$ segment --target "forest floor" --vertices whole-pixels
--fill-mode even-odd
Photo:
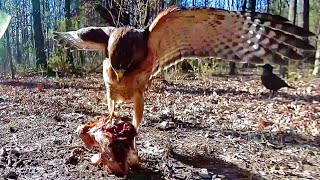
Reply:
[[[276,97],[268,99],[268,91],[261,85],[258,74],[233,76],[219,75],[213,75],[209,77],[199,77],[183,75],[176,79],[165,82],[159,79],[154,79],[146,94],[144,120],[139,130],[138,141],[139,155],[144,161],[139,169],[134,169],[128,179],[316,179],[320,179],[320,79],[302,79],[290,83],[298,89],[281,89]],[[44,78],[40,76],[20,77],[16,80],[10,80],[4,77],[0,79],[0,119],[1,124],[0,133],[0,179],[117,179],[122,179],[113,175],[109,175],[100,168],[89,164],[89,159],[94,152],[86,149],[83,143],[75,132],[77,127],[95,120],[107,112],[104,87],[102,76],[98,74],[83,78]],[[121,116],[132,116],[132,104],[117,106]],[[70,160],[70,156],[74,149],[83,149],[81,156],[77,159]],[[159,127],[162,122],[173,122],[177,127],[163,130]],[[39,84],[43,85],[43,91]]]

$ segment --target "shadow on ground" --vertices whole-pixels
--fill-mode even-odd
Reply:
[[[137,168],[133,169],[133,173],[127,178],[130,180],[157,180],[164,179],[162,173],[158,171],[154,171],[154,170],[142,167]]]
[[[310,96],[311,95],[304,96],[294,95],[282,92],[278,92],[277,95],[289,100],[296,101],[298,100],[299,101],[311,102],[314,101],[320,102],[320,91],[318,95]]]
[[[239,74],[233,75],[218,73],[213,73],[209,76],[215,77],[227,79],[231,78],[240,77],[254,77],[251,79],[255,79],[253,78],[258,74],[241,74],[243,73]]]
[[[204,168],[209,170],[207,171],[213,174],[226,176],[224,177],[227,179],[264,179],[264,178],[247,170],[241,168],[234,164],[226,162],[220,159],[212,157],[208,158],[202,157],[194,157],[186,155],[182,155],[177,153],[172,150],[171,150],[170,154],[172,158],[176,159],[182,163],[195,168]]]
[[[292,132],[284,132],[280,133],[268,131],[264,130],[265,131],[252,131],[244,132],[233,130],[225,130],[217,129],[215,130],[211,130],[211,134],[212,133],[218,132],[223,134],[226,136],[231,136],[235,138],[240,138],[248,141],[255,140],[259,141],[261,143],[265,144],[271,148],[277,149],[281,149],[286,147],[287,146],[307,146],[320,148],[320,139],[314,139],[312,140],[307,138],[302,135]],[[212,138],[214,137],[213,135]]]
[[[266,93],[258,94],[254,94],[247,91],[228,88],[224,89],[215,89],[215,87],[210,88],[205,88],[197,86],[187,86],[179,84],[172,84],[174,85],[170,85],[166,86],[165,90],[171,93],[179,92],[183,94],[200,95],[209,95],[214,93],[214,92],[221,96],[222,95],[226,94],[237,95],[245,95],[245,98],[254,99],[268,99],[269,95],[266,91]],[[288,100],[295,101],[301,101],[310,102],[315,101],[320,102],[320,93],[319,95],[311,96],[302,96],[294,95],[282,92],[278,92],[275,97],[281,97]]]
[[[39,84],[43,85],[45,89],[65,89],[69,88],[78,89],[95,89],[102,90],[105,88],[103,87],[98,87],[89,86],[93,84],[94,83],[84,85],[80,85],[80,83],[73,83],[67,82],[69,83],[54,82],[48,83],[36,81],[32,81],[26,82],[15,80],[11,80],[9,81],[4,81],[0,82],[0,85],[3,85],[17,87],[32,88],[36,88]]]

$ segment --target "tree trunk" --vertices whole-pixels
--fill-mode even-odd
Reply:
[[[135,16],[134,18],[135,11],[134,13],[135,9],[135,0],[131,0],[130,5],[130,25],[136,27],[137,25],[135,21]]]
[[[254,15],[255,17],[256,9],[256,0],[252,0],[248,1],[250,2],[249,6],[250,4],[250,11],[253,17]],[[247,68],[255,68],[255,65],[253,64],[247,63],[246,66],[247,64]]]
[[[47,64],[46,57],[44,49],[44,38],[42,30],[42,26],[40,10],[40,1],[38,0],[32,0],[32,8],[33,22],[34,40],[36,52],[36,56],[37,60],[36,63],[37,67],[43,66],[41,67],[47,68]]]
[[[6,41],[6,58],[8,63],[9,61],[10,66],[11,74],[12,79],[15,79],[15,71],[12,58],[11,47],[9,36],[9,28],[8,28],[5,33]]]
[[[65,20],[66,26],[66,31],[70,31],[72,27],[72,23],[70,19],[71,15],[70,7],[71,3],[71,0],[65,0],[65,12],[66,22]],[[74,62],[72,54],[69,49],[66,51],[67,55],[67,61],[71,66],[72,71],[74,68]]]
[[[267,13],[270,13],[270,9],[272,8],[272,0],[267,0]]]
[[[143,25],[146,26],[148,25],[150,18],[151,9],[149,8],[151,8],[149,2],[148,4],[149,1],[148,0],[144,0],[145,5],[146,3],[146,9],[147,7],[145,15],[143,22]]]
[[[235,62],[229,62],[229,73],[227,74],[232,75],[233,75],[237,74],[236,67],[236,66]]]
[[[294,24],[298,23],[296,22],[297,10],[297,0],[290,0],[289,8],[288,17],[289,21],[290,21]],[[279,71],[281,76],[284,77],[286,76],[286,72],[289,71],[282,66],[280,66],[280,71]]]
[[[317,43],[317,47],[316,58],[314,65],[314,69],[312,74],[314,75],[318,75],[319,74],[320,62],[320,43]],[[320,35],[317,37],[319,37],[318,39],[320,42]]]
[[[209,2],[207,1],[209,0],[205,0],[204,2],[204,6],[207,7],[208,7]],[[233,1],[232,2],[233,4]]]
[[[236,66],[235,62],[229,62],[229,73],[227,74],[232,75],[238,74],[237,73]],[[242,4],[242,12],[246,12],[247,2],[247,0],[244,0]],[[245,66],[243,67],[248,67],[248,63],[247,63],[243,65]],[[250,10],[252,8],[251,4],[250,6]],[[251,3],[252,0],[249,2]],[[255,2],[256,1],[252,2],[255,3]],[[254,6],[255,8],[255,5]]]
[[[78,57],[80,58],[80,62],[79,63],[81,68],[84,64],[85,62],[84,53],[86,52],[82,51],[78,51]],[[76,6],[76,12],[78,17],[82,16],[81,15],[80,5],[81,6],[80,0],[76,0],[75,2]],[[77,30],[78,29],[82,28],[81,27],[80,22],[81,22],[79,18],[76,25]]]
[[[253,15],[256,11],[255,12],[256,6],[256,0],[250,0],[250,10]]]
[[[289,8],[288,19],[294,24],[296,24],[296,20],[297,8],[297,0],[290,0]]]
[[[0,60],[2,60],[2,64],[3,72],[5,75],[7,71],[7,66],[6,51],[6,45],[4,41],[2,41],[2,43],[0,41],[0,46],[2,45],[3,47],[3,49],[0,47],[0,51],[1,51],[0,54],[0,55],[4,55],[2,56],[0,56],[1,57],[3,57],[3,59],[1,59]],[[0,0],[0,10],[2,10],[2,3]],[[3,54],[1,54],[1,53],[3,52]]]
[[[298,4],[299,12],[299,26],[304,28],[305,30],[309,30],[309,0],[298,0],[299,6]],[[315,56],[309,56],[306,61],[314,61]],[[296,61],[296,63],[295,63],[298,67],[301,63],[301,61]],[[308,38],[302,38],[306,41],[308,41]]]
[[[247,4],[247,0],[244,0],[242,6],[242,12],[245,12],[246,10]]]
[[[288,19],[294,24],[296,24],[296,20],[297,8],[297,0],[290,0],[289,9],[288,15]],[[280,66],[279,73],[282,78],[283,76],[283,78],[287,76],[288,68],[281,65]]]
[[[299,26],[303,27],[305,30],[309,30],[309,8],[310,10],[309,4],[309,0],[299,0],[299,7],[300,11],[299,18],[300,16],[299,21]]]
[[[30,37],[29,31],[27,26],[29,22],[28,19],[29,16],[27,12],[30,10],[27,7],[27,0],[23,0],[23,4],[24,6],[22,12],[23,10],[24,18],[24,23],[23,21],[21,31],[22,41],[21,39],[23,48],[22,52],[23,62],[24,69],[26,69],[26,67],[29,63],[29,57],[30,53],[29,52],[29,48],[30,44],[29,41],[28,41],[31,36]]]
[[[20,30],[19,26],[19,23],[16,23],[16,30],[15,28],[16,34],[16,38],[15,36],[16,40],[16,62],[19,64],[23,63],[22,62],[22,56],[20,47],[19,34],[19,28]]]
[[[320,22],[319,20],[318,31],[318,35],[317,48],[316,57],[314,65],[314,69],[312,74],[315,75],[319,75],[320,63]]]

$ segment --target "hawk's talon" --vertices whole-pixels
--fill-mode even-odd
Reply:
[[[111,121],[111,124],[113,124],[113,119],[118,119],[119,117],[118,112],[117,111],[113,111],[109,113],[110,114],[101,118],[103,122],[104,121],[106,123],[110,121]]]

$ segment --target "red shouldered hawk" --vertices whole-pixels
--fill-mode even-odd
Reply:
[[[303,39],[316,35],[288,22],[288,20],[280,16],[263,13],[257,13],[253,14],[240,12],[233,12],[219,9],[209,8],[189,8],[170,7],[159,14],[154,20],[150,26],[144,29],[136,29],[132,27],[89,27],[80,29],[75,31],[55,33],[55,38],[59,43],[67,48],[86,50],[97,50],[106,52],[106,57],[103,64],[103,77],[105,81],[108,105],[109,110],[112,115],[115,101],[133,102],[134,106],[134,110],[133,125],[138,128],[143,118],[144,102],[144,95],[148,81],[162,69],[167,68],[187,58],[194,57],[211,57],[234,62],[242,63],[246,62],[256,64],[264,64],[268,62],[272,62],[278,64],[287,64],[288,59],[301,60],[305,59],[307,52],[314,52],[315,48]]]

